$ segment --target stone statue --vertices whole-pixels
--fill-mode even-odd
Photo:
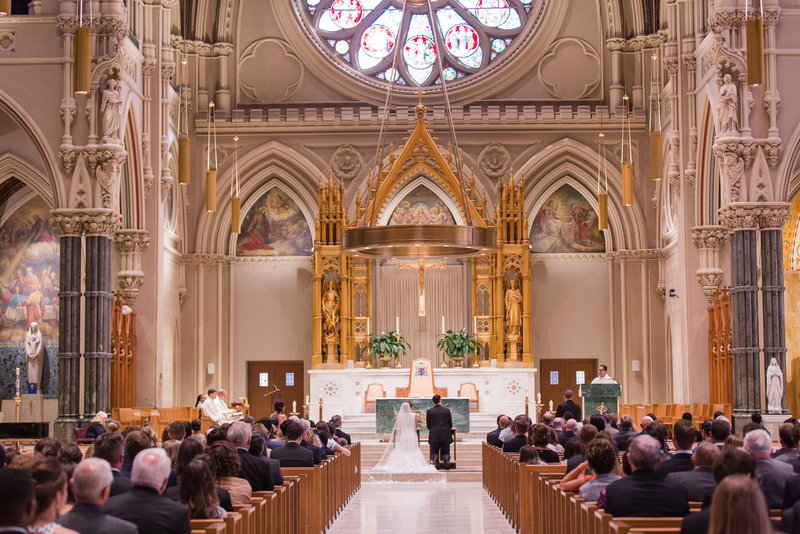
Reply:
[[[38,391],[38,386],[41,382],[41,378],[44,350],[42,335],[37,322],[32,322],[26,335],[25,346],[27,370],[27,380],[28,384],[35,384]]]
[[[322,310],[325,321],[325,333],[326,337],[336,337],[336,329],[339,318],[339,297],[334,281],[330,281],[326,284],[327,288],[322,300]]]
[[[766,389],[768,405],[768,412],[774,414],[779,414],[783,412],[782,401],[784,390],[784,379],[783,374],[777,362],[776,358],[772,358],[766,372]]]
[[[102,115],[102,139],[103,143],[116,143],[120,142],[120,129],[122,114],[122,108],[123,102],[120,93],[116,88],[118,81],[113,78],[109,78],[107,83],[108,88],[103,91],[101,107]]]
[[[509,286],[506,291],[504,299],[506,311],[507,332],[510,334],[519,334],[521,329],[522,322],[521,317],[522,296],[516,278],[510,281]]]
[[[738,117],[737,113],[738,103],[738,93],[737,88],[730,74],[725,74],[718,93],[718,111],[720,130],[720,134],[729,133],[736,133],[738,125]]]

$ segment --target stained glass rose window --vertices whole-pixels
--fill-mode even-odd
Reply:
[[[431,21],[428,2],[419,0],[298,0],[301,6],[307,21],[328,49],[357,71],[365,75],[412,86],[427,86],[441,83],[437,54],[441,54],[445,80],[450,81],[476,73],[490,65],[509,48],[516,38],[538,19],[544,0],[431,0],[435,21]],[[394,69],[395,46],[402,47],[397,51],[397,59]]]

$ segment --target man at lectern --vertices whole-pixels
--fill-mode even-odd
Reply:
[[[607,374],[607,366],[604,364],[600,364],[598,368],[598,376],[590,383],[595,384],[615,384],[618,382]]]

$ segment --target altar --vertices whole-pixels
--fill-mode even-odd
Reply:
[[[434,369],[435,386],[440,390],[447,389],[442,398],[458,397],[459,386],[466,383],[475,384],[479,394],[479,413],[497,415],[503,413],[512,417],[525,412],[525,398],[527,393],[531,415],[535,414],[536,386],[536,368],[497,368],[493,367],[469,368],[438,368]],[[350,368],[352,369],[309,370],[310,413],[314,419],[319,417],[319,398],[322,398],[322,415],[327,421],[333,415],[365,414],[365,393],[369,384],[381,384],[387,399],[397,398],[397,388],[407,388],[409,384],[409,368],[392,368],[378,369]]]

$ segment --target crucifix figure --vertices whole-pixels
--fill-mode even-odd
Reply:
[[[414,263],[398,263],[398,269],[413,269],[418,270],[419,277],[418,286],[418,316],[426,316],[425,301],[425,269],[446,269],[446,262],[427,263],[427,264],[421,259]]]

